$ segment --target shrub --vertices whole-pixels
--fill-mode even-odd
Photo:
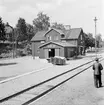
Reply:
[[[22,50],[18,49],[16,53],[17,56],[26,56],[26,53]]]

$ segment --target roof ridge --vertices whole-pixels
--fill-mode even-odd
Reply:
[[[45,43],[39,46],[39,48],[43,47],[43,46],[48,44],[51,43],[62,46],[62,47],[66,47],[71,46],[76,47],[76,45],[70,43],[64,42],[64,45],[63,42],[57,42],[51,41],[46,43]]]
[[[74,29],[83,29],[81,27],[79,28],[72,28],[69,30]]]

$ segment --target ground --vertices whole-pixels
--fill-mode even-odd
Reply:
[[[51,66],[51,64],[48,64],[46,60],[34,59],[33,60],[32,56],[26,56],[28,57],[14,58],[15,59],[0,60],[0,80],[15,76],[28,72],[30,72],[34,70],[39,70],[37,69],[43,68],[47,66]]]
[[[100,88],[95,88],[94,86],[93,77],[93,73],[92,68],[91,68],[86,71],[82,73],[76,77],[63,84],[63,85],[57,88],[53,91],[49,93],[42,98],[38,100],[32,104],[30,105],[104,105],[104,87]],[[104,70],[102,75],[103,79],[102,77],[103,82],[103,86],[104,84]],[[104,61],[102,63],[104,66]]]
[[[51,92],[46,95],[40,99],[30,105],[104,105],[104,87],[100,88],[96,88],[94,87],[93,78],[93,73],[92,68],[89,68],[88,70],[82,73],[76,77],[65,83]],[[53,66],[45,60],[41,60],[41,62],[39,59],[35,60],[30,57],[24,57],[26,58],[21,58],[9,60],[9,62],[8,64],[8,60],[2,61],[1,62],[0,60],[1,64],[6,64],[9,66],[1,66],[0,73],[1,79],[2,77],[7,78],[13,76],[22,74],[27,72],[31,72],[33,69],[33,68],[37,70],[38,69],[49,66]],[[78,59],[80,60],[73,60],[69,61],[69,65],[73,67],[73,66],[78,65],[76,64],[80,62],[84,63],[84,60],[82,59]],[[104,69],[102,75],[103,85],[104,83]],[[92,54],[88,57],[90,57],[90,61],[92,59],[94,59]],[[62,68],[65,66],[61,67],[57,67],[57,66],[53,68],[56,69],[54,68]],[[66,69],[67,69],[68,65],[65,65]],[[104,65],[104,61],[102,61],[103,66]],[[24,83],[22,82],[21,82],[22,85]],[[0,87],[2,90],[2,86]],[[11,65],[8,65],[9,63]],[[15,63],[17,64],[12,64]],[[102,56],[104,56],[103,54]],[[35,77],[33,78],[35,79]],[[33,81],[35,82],[35,80]],[[20,84],[20,82],[18,83]],[[59,70],[60,71],[61,69]],[[27,81],[26,82],[27,84]],[[0,84],[1,85],[3,84]],[[58,71],[58,69],[57,70]]]

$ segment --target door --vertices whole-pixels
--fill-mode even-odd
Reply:
[[[48,49],[44,49],[45,54],[44,52],[45,56],[46,60],[48,57]]]
[[[49,57],[54,57],[55,55],[55,49],[49,49]]]
[[[59,49],[55,49],[55,56],[59,56]]]

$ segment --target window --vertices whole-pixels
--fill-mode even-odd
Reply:
[[[8,39],[9,38],[9,34],[6,34],[6,38]]]
[[[63,34],[61,34],[61,38],[64,38],[66,36]]]
[[[41,41],[41,43],[44,43],[46,41]]]
[[[62,42],[66,42],[66,40],[62,40]]]
[[[52,37],[50,35],[49,40],[52,40]]]
[[[52,40],[52,38],[53,37],[49,36],[48,35],[47,40]]]
[[[48,35],[47,40],[49,40],[49,36]]]

